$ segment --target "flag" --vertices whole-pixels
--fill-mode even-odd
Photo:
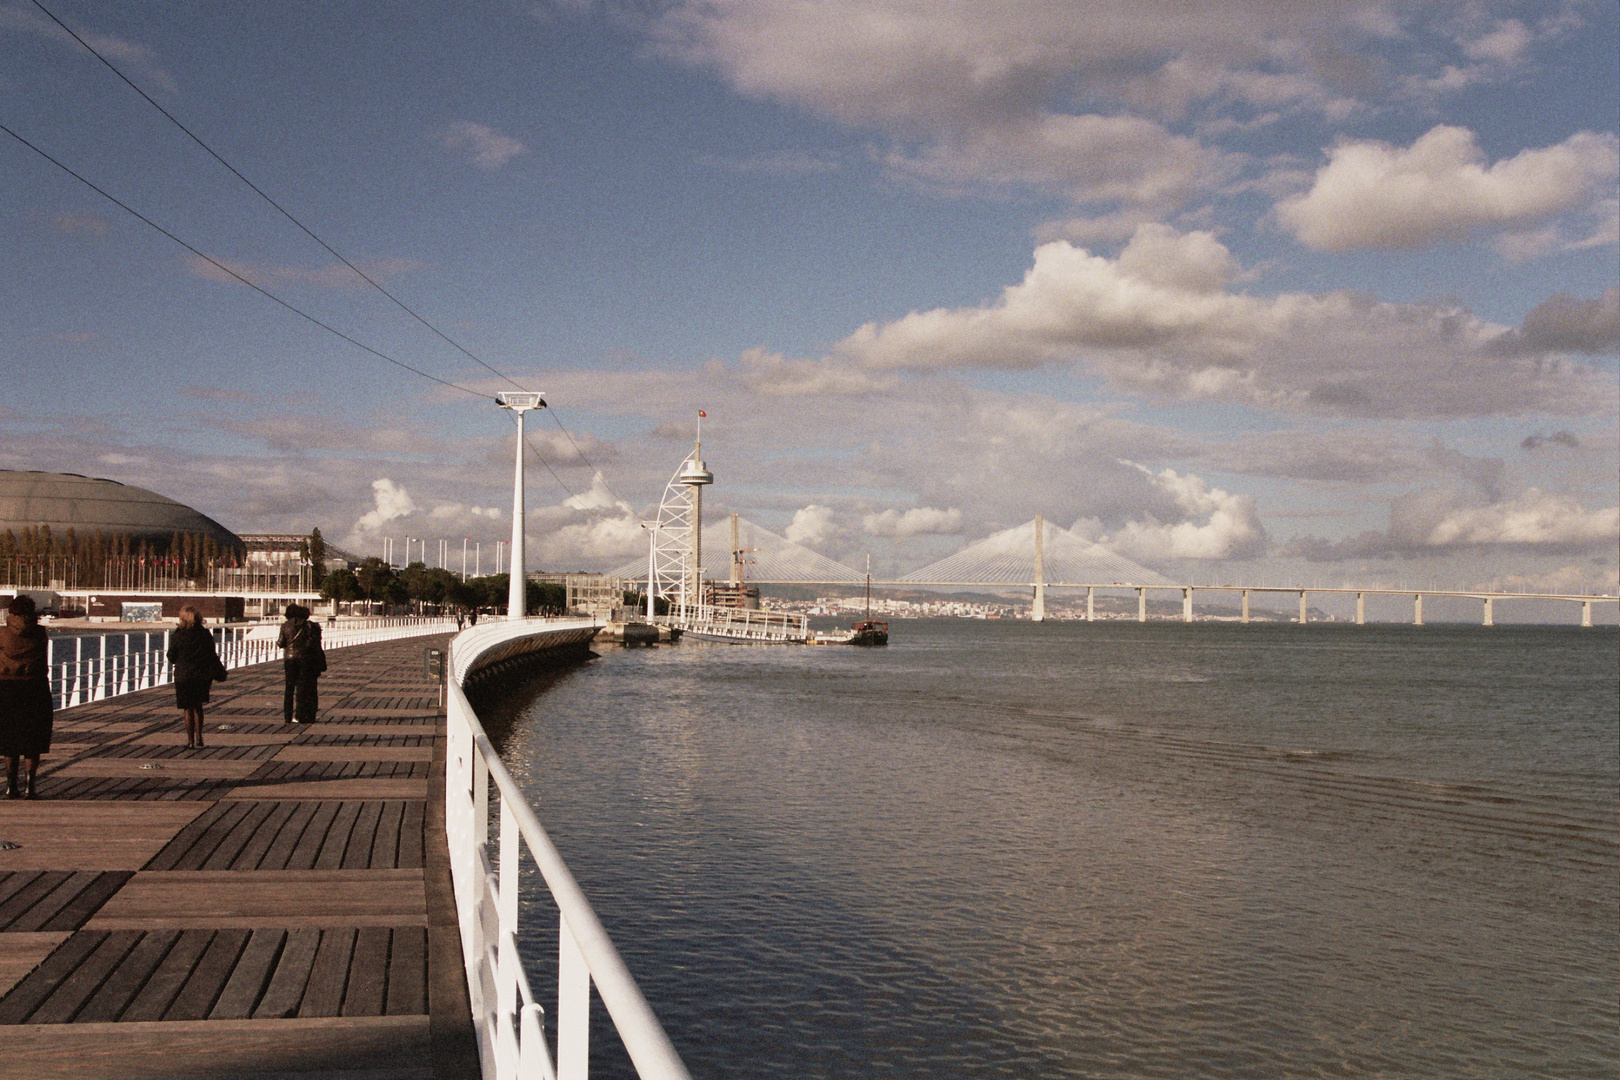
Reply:
[[[700,418],[706,418],[706,412],[700,409],[698,414]]]

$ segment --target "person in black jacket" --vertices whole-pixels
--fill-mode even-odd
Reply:
[[[0,754],[5,755],[7,767],[7,798],[37,798],[35,776],[40,757],[50,749],[53,705],[49,679],[46,630],[39,625],[35,601],[24,593],[11,598],[4,625],[0,625]],[[26,762],[26,782],[21,787],[18,780],[19,758]]]
[[[208,702],[211,682],[225,678],[225,670],[218,657],[212,633],[204,627],[205,620],[195,606],[186,605],[181,608],[178,628],[171,633],[167,656],[173,666],[176,706],[184,712],[189,749],[203,747],[203,705]]]
[[[285,609],[286,621],[281,625],[277,646],[284,649],[284,723],[309,723],[314,721],[318,706],[317,678],[326,666],[319,625],[310,620],[309,608],[291,602]]]

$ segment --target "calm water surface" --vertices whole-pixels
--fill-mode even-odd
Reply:
[[[605,653],[584,666],[508,688],[482,708],[495,738],[696,1077],[1614,1077],[1620,1052],[1617,659],[1613,629],[899,621],[888,650],[702,645]],[[606,1075],[632,1075],[609,1028],[598,1028],[592,1055]],[[529,933],[553,943],[556,924],[536,907]],[[537,985],[555,977],[537,960]]]

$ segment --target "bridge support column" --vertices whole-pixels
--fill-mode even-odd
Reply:
[[[1094,605],[1094,587],[1088,586],[1086,592],[1086,621],[1091,622],[1095,621]]]
[[[1589,628],[1593,626],[1592,617],[1592,603],[1589,599],[1582,602],[1582,613],[1581,626]]]
[[[1043,622],[1045,617],[1044,604],[1044,569],[1043,546],[1044,520],[1043,515],[1037,514],[1035,520],[1035,560],[1034,564],[1035,578],[1031,620],[1035,622]]]
[[[1414,613],[1413,626],[1419,626],[1423,625],[1423,594],[1417,593],[1414,598]]]
[[[1299,601],[1298,622],[1301,626],[1308,624],[1308,608],[1307,593],[1304,589],[1299,591]]]
[[[1184,587],[1182,599],[1182,614],[1184,623],[1189,623],[1193,622],[1192,592],[1192,587]]]
[[[1487,626],[1494,626],[1493,598],[1486,596],[1483,600],[1483,612],[1482,625]]]
[[[1242,624],[1249,624],[1251,620],[1250,615],[1250,590],[1244,589],[1241,594],[1241,620]]]
[[[1356,596],[1355,620],[1357,625],[1365,625],[1365,594],[1359,591]]]
[[[1137,622],[1146,622],[1146,612],[1145,589],[1140,587],[1136,589],[1138,600],[1138,613]]]

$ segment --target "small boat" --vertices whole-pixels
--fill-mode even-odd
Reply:
[[[865,598],[866,608],[864,619],[852,624],[852,632],[846,643],[851,645],[869,647],[886,646],[888,642],[888,623],[884,621],[876,621],[871,618],[870,571],[870,558],[868,554],[867,563]]]
[[[851,636],[847,640],[847,644],[867,647],[886,646],[888,642],[888,622],[867,619],[853,623]]]

